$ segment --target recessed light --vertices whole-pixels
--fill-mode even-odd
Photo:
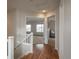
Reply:
[[[48,12],[46,10],[42,10],[43,14],[44,13]]]

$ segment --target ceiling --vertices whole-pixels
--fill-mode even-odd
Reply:
[[[43,18],[35,17],[27,17],[26,19],[27,21],[26,22],[34,23],[37,22],[37,23],[44,22],[44,19]]]
[[[25,22],[30,23],[36,23],[34,22],[39,23],[44,23],[44,19],[42,18],[36,17],[32,17],[30,16],[26,18],[27,21]],[[51,22],[55,22],[55,16],[52,16],[48,18],[48,22],[51,23]]]
[[[60,0],[7,0],[7,8],[8,10],[17,9],[21,9],[27,11],[25,12],[34,13],[39,13],[43,10],[47,10],[47,12],[51,12],[56,11],[54,10],[58,7],[59,1]]]

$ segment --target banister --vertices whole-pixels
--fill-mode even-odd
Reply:
[[[22,45],[22,43],[24,43],[24,41],[26,41],[26,43],[31,43],[32,44],[33,43],[33,40],[32,39],[30,39],[32,35],[33,36],[33,33],[32,32],[30,34],[26,34],[26,39],[22,40],[21,42],[18,41],[20,43],[14,49],[16,50],[16,49]],[[29,40],[31,41],[29,42]],[[33,38],[33,37],[32,37]]]

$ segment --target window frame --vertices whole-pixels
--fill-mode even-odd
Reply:
[[[44,32],[44,24],[37,24],[36,27],[36,32]]]
[[[26,24],[26,32],[31,32],[31,26],[32,28],[31,24]],[[27,27],[28,25],[30,29],[28,30],[27,31]]]

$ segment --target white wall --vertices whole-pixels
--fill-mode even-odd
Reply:
[[[7,36],[14,36],[14,22],[15,14],[15,10],[10,10],[12,11],[8,11],[7,14]]]
[[[55,49],[59,50],[59,8],[57,8],[56,11],[55,24]]]
[[[26,35],[26,26],[25,28],[26,23],[25,16],[26,16],[25,12],[24,12],[20,10],[16,10],[16,15],[14,27],[15,31],[14,29],[15,33],[15,40],[16,44],[15,42],[15,48],[18,44],[17,41],[23,41],[21,40],[25,39]]]
[[[71,1],[69,0],[61,0],[59,8],[59,14],[60,12],[59,17],[60,17],[59,22],[59,49],[60,59],[71,59]]]
[[[48,44],[48,39],[49,35],[48,34],[48,21],[47,23],[48,18],[46,16],[44,19],[44,40],[45,44]]]
[[[64,3],[65,8],[64,9],[64,21],[65,19],[64,24],[64,59],[71,59],[71,0],[65,0]]]
[[[14,38],[15,36],[14,44],[15,42],[14,46],[15,48],[19,45],[18,40],[20,42],[25,39],[26,39],[26,26],[25,28],[26,23],[25,16],[26,16],[25,12],[22,11],[17,9],[16,12],[16,16],[14,20],[14,30],[15,34]],[[20,49],[16,48],[18,49],[16,53],[15,54],[15,58],[17,58],[21,56],[23,51],[22,49],[24,48],[18,48]],[[18,52],[19,52],[19,53],[18,54]]]
[[[8,13],[8,17],[7,15],[8,19],[7,17],[8,23],[7,25],[8,27],[7,33],[9,33],[6,35],[10,36],[14,36],[14,47],[16,47],[19,43],[16,41],[22,41],[22,40],[27,38],[25,38],[26,36],[26,29],[25,24],[26,26],[26,20],[25,19],[26,13],[23,11],[19,10],[15,9],[17,10],[9,10]],[[19,58],[17,57],[21,55],[23,51],[21,47],[15,54],[15,56],[17,52],[17,56],[14,58]],[[18,54],[18,52],[19,52],[19,53]]]

